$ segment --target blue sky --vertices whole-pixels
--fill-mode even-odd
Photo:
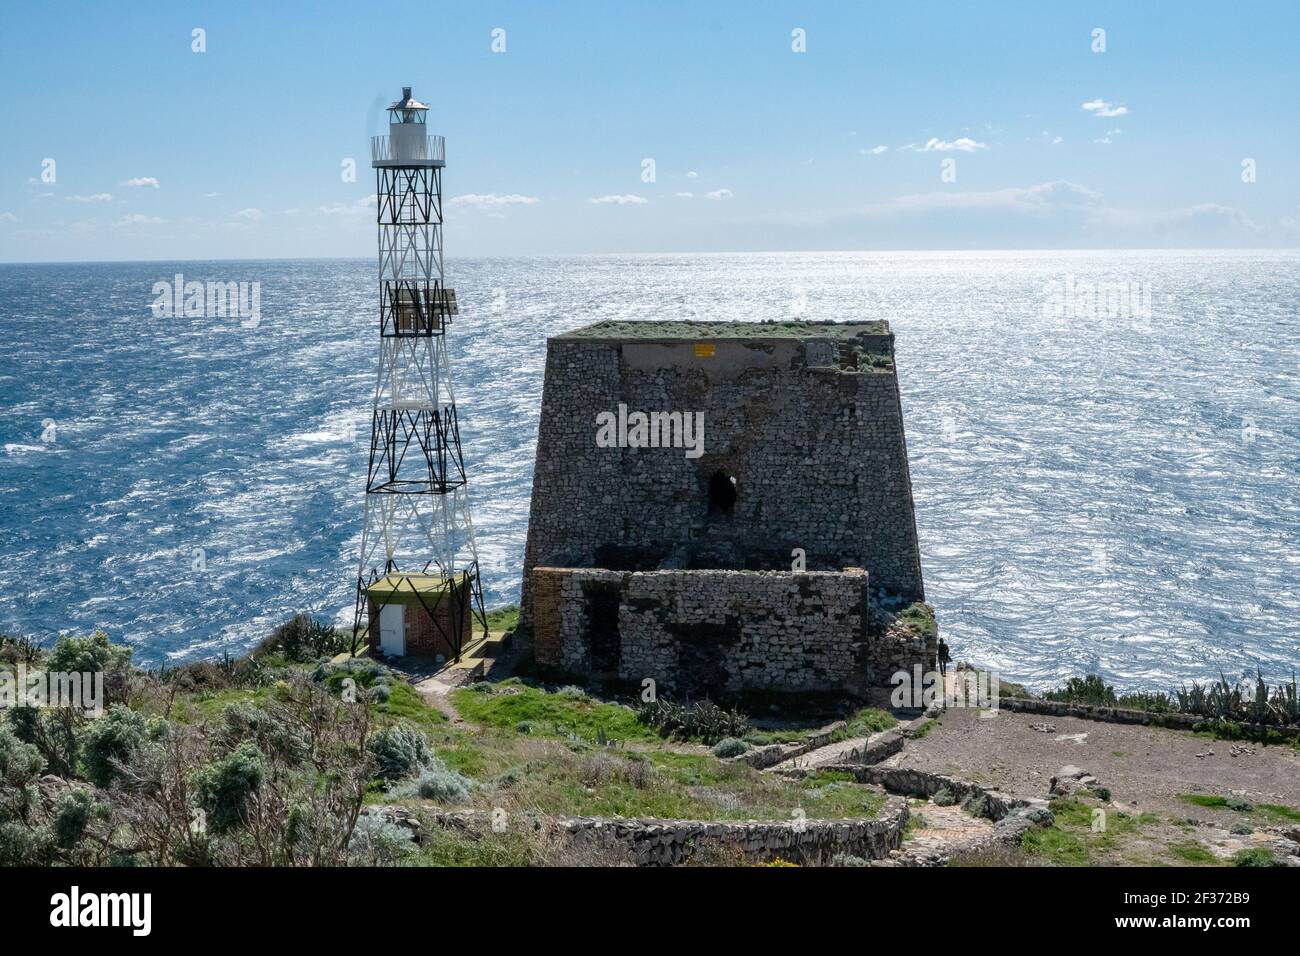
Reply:
[[[0,261],[370,256],[375,246],[368,138],[387,123],[383,109],[407,83],[431,106],[430,127],[448,139],[446,248],[449,255],[855,249],[1300,246],[1300,4],[1293,3],[958,3],[425,3],[30,3],[0,7],[0,88],[5,117],[0,149]],[[346,158],[358,161],[355,183],[340,176]],[[194,28],[205,30],[206,52],[192,52]],[[1093,52],[1093,29],[1105,29],[1105,53]],[[792,50],[795,29],[805,30],[806,53]],[[495,29],[504,30],[505,52],[491,49]],[[1254,160],[1254,182],[1243,182],[1243,160]],[[43,181],[45,159],[54,159],[55,182]],[[645,159],[654,159],[654,182],[642,178]]]

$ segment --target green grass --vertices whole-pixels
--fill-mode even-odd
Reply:
[[[1194,794],[1178,794],[1179,798],[1185,802],[1198,806],[1206,808],[1227,808],[1227,798],[1216,795]]]
[[[403,682],[396,682],[390,685],[391,693],[387,703],[373,705],[378,714],[404,718],[426,730],[449,723],[449,718],[439,710],[427,704],[423,697],[410,684]]]
[[[1271,804],[1261,804],[1256,804],[1256,810],[1264,815],[1276,818],[1286,822],[1300,823],[1300,811],[1288,806]]]
[[[530,686],[513,679],[496,685],[479,685],[489,687],[488,691],[464,689],[453,692],[452,700],[459,713],[467,719],[489,726],[512,730],[525,723],[533,735],[564,737],[574,734],[586,740],[595,740],[602,728],[607,739],[619,741],[657,741],[660,737],[651,729],[641,724],[631,708],[618,704],[600,702],[587,697],[571,698]]]
[[[1022,848],[1031,855],[1043,858],[1057,865],[1070,866],[1086,866],[1089,862],[1088,849],[1083,839],[1079,834],[1055,826],[1046,828],[1034,828],[1025,833],[1022,843]]]
[[[1056,821],[1049,828],[1034,828],[1027,832],[1022,842],[1022,849],[1028,854],[1058,865],[1081,866],[1113,861],[1122,844],[1129,838],[1139,834],[1144,827],[1157,823],[1159,819],[1155,814],[1145,813],[1136,816],[1120,811],[1106,810],[1104,831],[1092,831],[1093,812],[1099,807],[1091,798],[1076,796],[1054,800],[1049,804]]]
[[[1213,865],[1219,862],[1217,857],[1203,846],[1195,841],[1186,841],[1168,846],[1168,851],[1181,862],[1196,865]]]
[[[1200,794],[1178,794],[1180,799],[1191,804],[1205,808],[1226,809],[1244,813],[1251,812],[1256,808],[1242,798]]]
[[[897,726],[898,722],[894,716],[887,711],[875,708],[862,708],[846,719],[848,733],[848,737],[868,736]]]
[[[937,720],[931,718],[912,731],[911,735],[913,739],[921,739],[928,735],[938,724]]]
[[[1274,867],[1283,865],[1276,860],[1270,850],[1263,848],[1251,848],[1238,851],[1232,858],[1233,865],[1240,867]]]
[[[435,830],[425,844],[414,854],[404,859],[401,865],[417,867],[523,867],[538,864],[536,847],[518,830],[501,833],[466,834],[448,830]]]
[[[937,636],[937,625],[932,610],[925,604],[917,601],[901,611],[896,615],[899,622],[916,634],[928,638]]]
[[[489,630],[494,632],[512,630],[518,625],[520,610],[517,605],[506,605],[487,612],[486,617]]]

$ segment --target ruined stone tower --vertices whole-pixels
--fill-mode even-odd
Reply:
[[[895,670],[933,664],[934,636],[897,627],[891,610],[925,599],[891,332],[885,322],[731,323],[640,321],[599,323],[549,340],[523,584],[523,626],[530,631],[538,664],[579,675],[639,682],[648,677],[672,692],[716,695],[750,690],[859,692],[884,685]]]

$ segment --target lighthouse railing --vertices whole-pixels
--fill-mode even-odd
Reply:
[[[418,162],[445,162],[445,137],[438,135],[431,135],[424,137],[423,145],[417,140],[413,143],[409,140],[402,143],[400,149],[395,149],[390,136],[379,135],[371,137],[372,162],[376,163],[409,161]]]

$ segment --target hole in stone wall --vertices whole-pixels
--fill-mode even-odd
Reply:
[[[709,509],[710,514],[730,514],[733,510],[737,497],[736,482],[735,478],[721,471],[717,471],[710,477],[708,485]]]
[[[591,672],[601,676],[613,676],[618,674],[621,655],[621,640],[619,630],[619,616],[620,594],[617,585],[593,582],[584,586],[584,595],[587,600],[588,629],[586,634],[589,649]]]

